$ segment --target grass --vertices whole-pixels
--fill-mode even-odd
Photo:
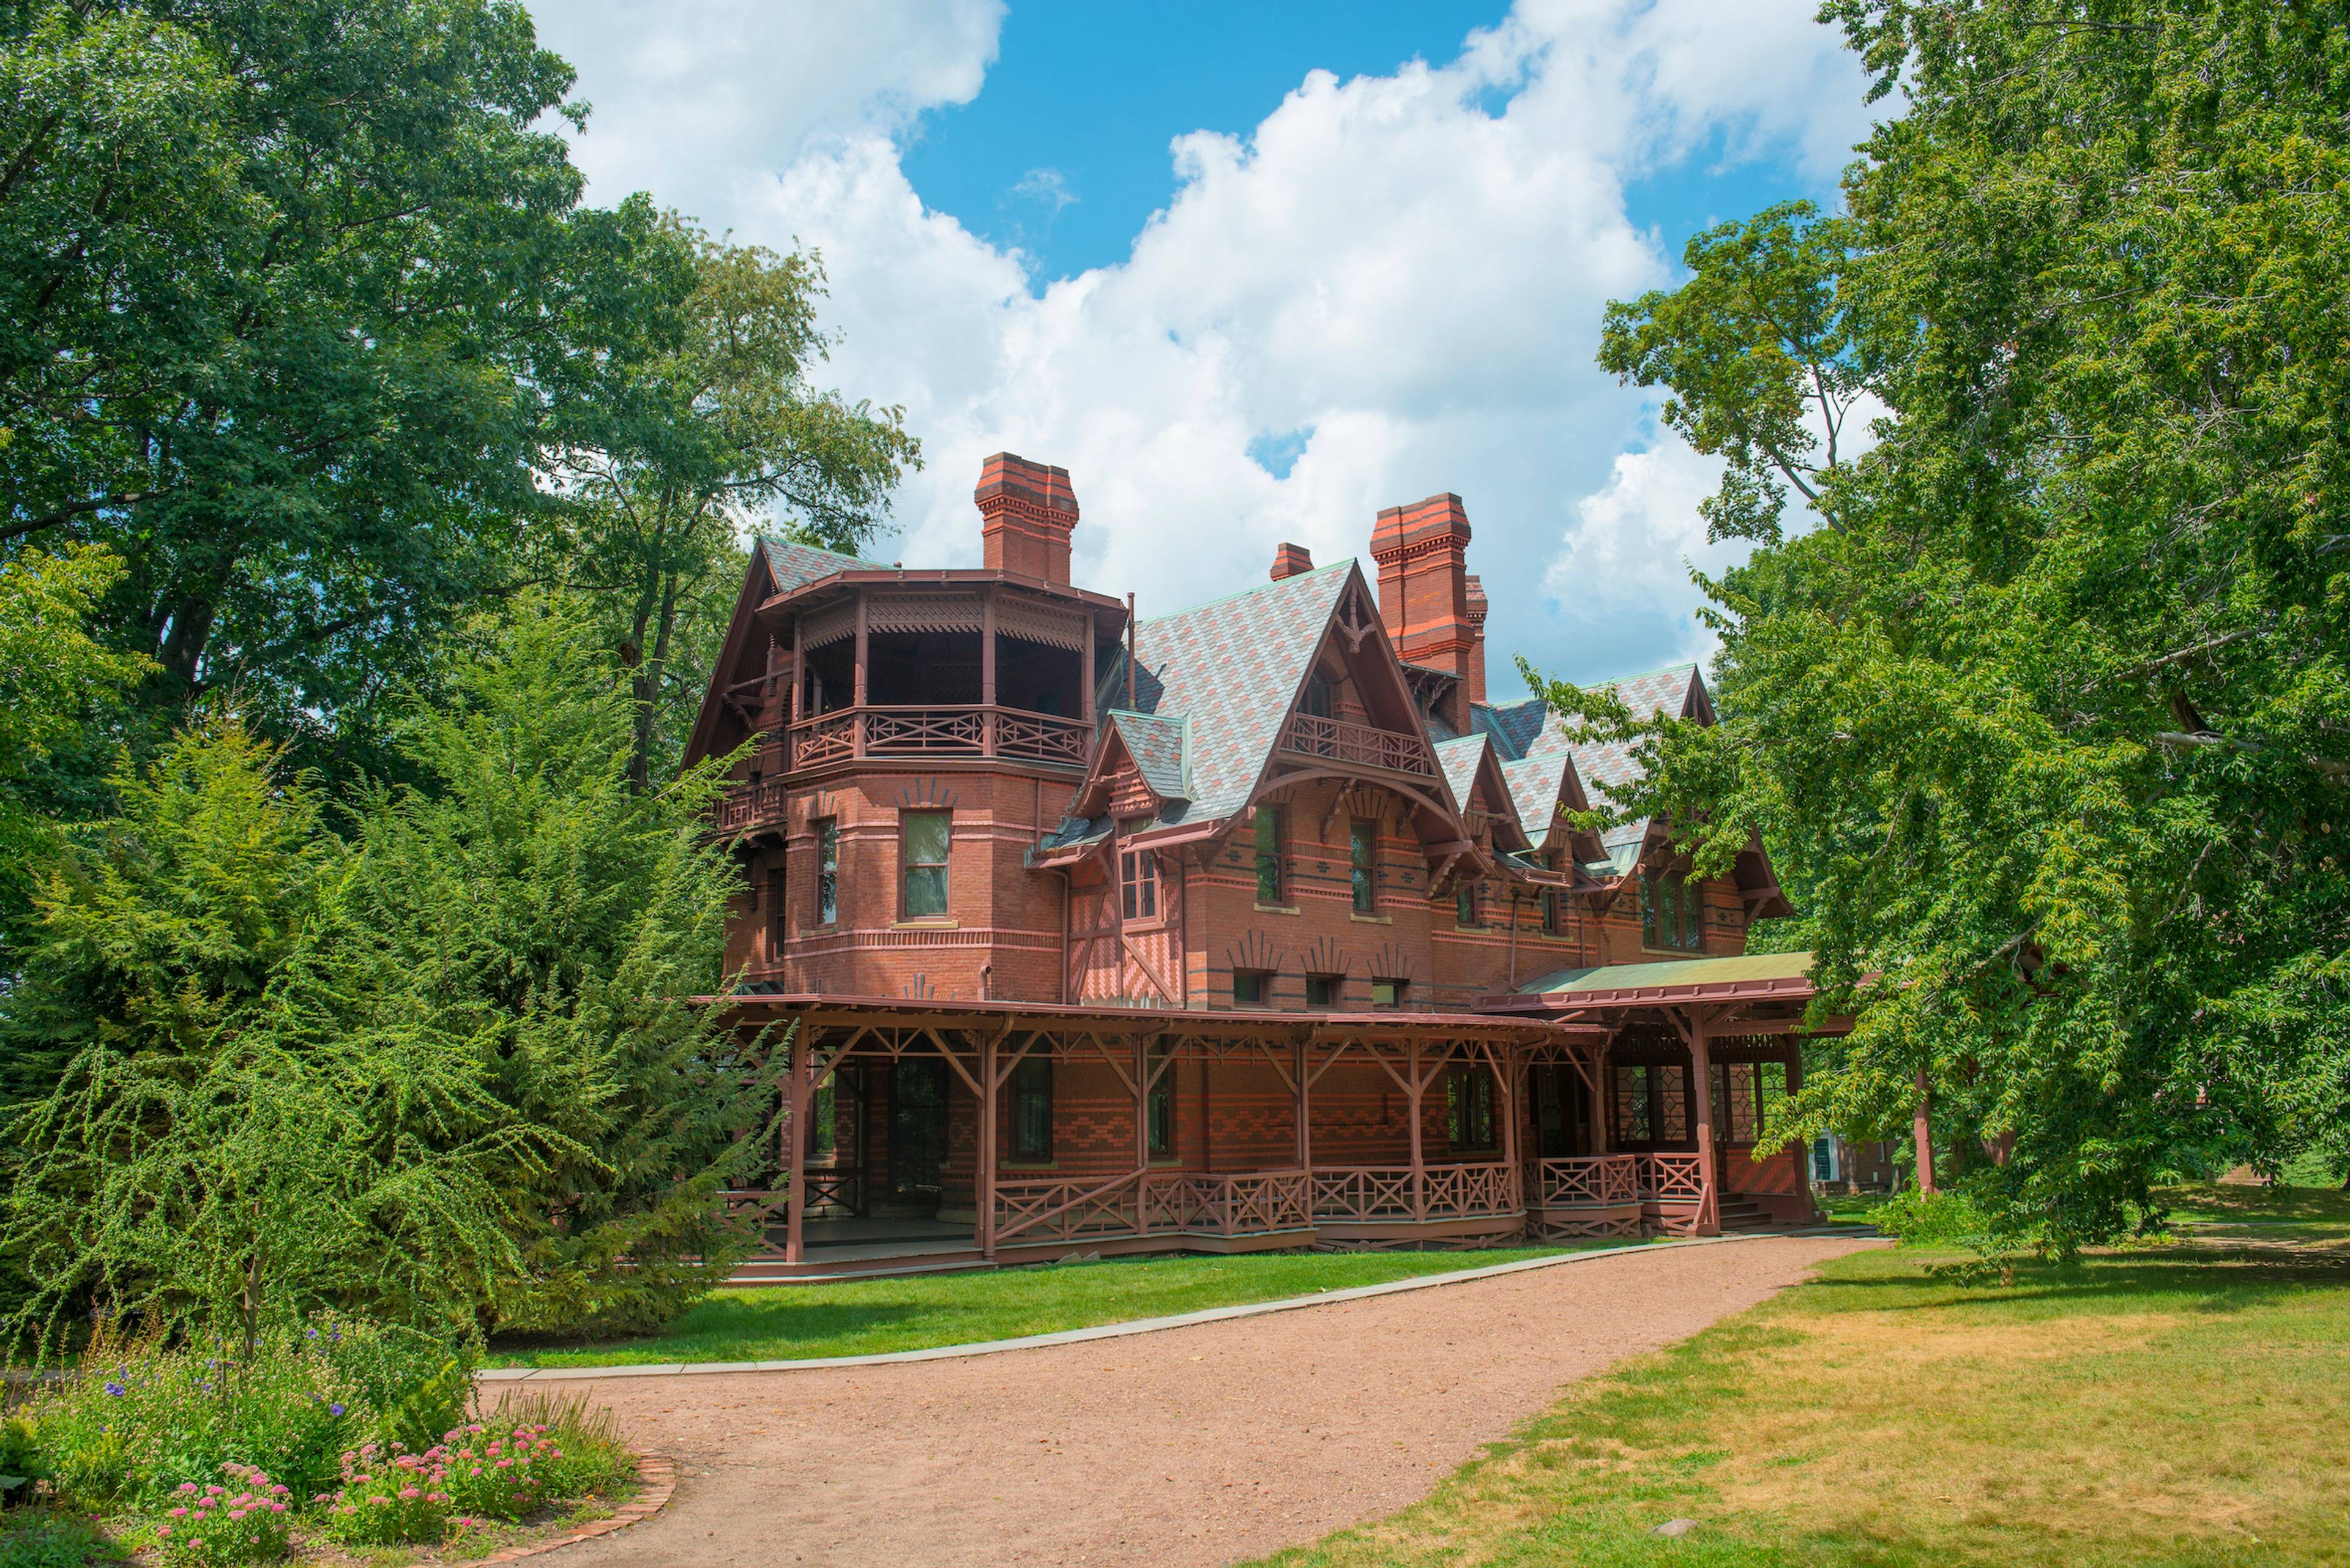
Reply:
[[[1336,1290],[1579,1250],[1553,1246],[1453,1252],[1323,1253],[1286,1252],[1217,1257],[1168,1256],[965,1273],[719,1291],[655,1335],[581,1345],[494,1345],[488,1366],[589,1366],[678,1362],[777,1360],[881,1353],[1027,1335]]]
[[[2350,1249],[2298,1237],[2282,1244],[2185,1243],[2089,1256],[2075,1265],[2025,1264],[2011,1286],[1963,1283],[1935,1267],[1949,1255],[1873,1250],[1824,1266],[1815,1282],[1587,1385],[1413,1506],[1382,1521],[1267,1559],[1268,1568],[1678,1564],[1709,1568],[1918,1568],[1978,1564],[2054,1568],[2350,1563]],[[2318,1227],[2345,1212],[2339,1194],[2233,1188],[2180,1192],[2182,1208]],[[1676,1518],[1696,1522],[1678,1539],[1652,1533]]]

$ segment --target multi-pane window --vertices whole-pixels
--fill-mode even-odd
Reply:
[[[816,856],[816,919],[819,926],[830,926],[837,921],[838,854],[838,826],[837,817],[824,817],[815,823]]]
[[[1646,1142],[1653,1139],[1650,1068],[1645,1064],[1619,1065],[1614,1069],[1617,1105],[1616,1127],[1617,1138],[1626,1141]]]
[[[1235,970],[1232,978],[1232,998],[1235,1005],[1264,1005],[1271,996],[1272,971],[1258,970]]]
[[[1305,1000],[1307,1007],[1326,1009],[1337,1007],[1343,992],[1344,976],[1336,974],[1309,974],[1305,979]]]
[[[767,878],[765,915],[771,961],[780,960],[784,953],[786,939],[786,896],[787,877],[784,868],[779,866],[770,869]]]
[[[1688,1069],[1683,1064],[1629,1064],[1613,1066],[1617,1138],[1632,1143],[1675,1143],[1689,1138]]]
[[[910,811],[901,814],[901,864],[903,916],[908,919],[944,916],[948,911],[948,855],[951,839],[951,813],[936,811]]]
[[[1154,1157],[1166,1157],[1173,1154],[1176,1098],[1174,1064],[1170,1059],[1170,1046],[1162,1039],[1151,1043],[1147,1070],[1152,1075],[1146,1100],[1146,1134],[1148,1153]]]
[[[1476,880],[1464,878],[1455,888],[1455,926],[1472,927],[1481,924],[1480,887]]]
[[[1261,805],[1256,808],[1254,818],[1257,902],[1276,906],[1282,903],[1284,891],[1281,860],[1281,823],[1279,808]]]
[[[1014,1070],[1012,1080],[1013,1157],[1023,1160],[1049,1160],[1053,1153],[1053,1066],[1049,1058],[1033,1055],[1022,1061]]]
[[[1496,1147],[1492,1075],[1483,1068],[1472,1066],[1451,1068],[1447,1078],[1447,1116],[1451,1146],[1456,1150],[1488,1150]]]
[[[1645,875],[1640,881],[1644,945],[1652,949],[1694,950],[1702,949],[1701,888],[1676,875]]]
[[[1729,1143],[1751,1145],[1758,1140],[1767,1122],[1768,1107],[1773,1096],[1785,1097],[1785,1069],[1783,1064],[1716,1063],[1714,1068],[1712,1113],[1715,1135]]]
[[[1546,888],[1543,896],[1543,929],[1550,935],[1565,935],[1567,929],[1568,895],[1559,888]],[[1564,869],[1562,855],[1555,853],[1547,857],[1546,866],[1555,872]]]
[[[1123,918],[1128,920],[1146,920],[1158,919],[1159,894],[1158,862],[1154,852],[1145,849],[1125,849],[1120,856],[1120,883]]]
[[[1374,1009],[1398,1010],[1405,1006],[1409,985],[1408,980],[1374,978],[1371,982],[1371,999]]]
[[[1349,840],[1352,907],[1356,913],[1367,914],[1374,910],[1376,899],[1376,864],[1377,824],[1357,818],[1350,823]]]

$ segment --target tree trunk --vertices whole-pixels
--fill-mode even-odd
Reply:
[[[1914,1116],[1913,1131],[1916,1147],[1918,1184],[1920,1194],[1932,1195],[1937,1191],[1934,1174],[1934,1158],[1930,1125],[1930,1085],[1927,1070],[1921,1066],[1917,1073],[1916,1081],[1918,1096]]]

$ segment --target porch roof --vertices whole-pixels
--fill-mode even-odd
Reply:
[[[1522,985],[1515,992],[1482,999],[1481,1004],[1499,1012],[1515,1012],[1624,1008],[1661,1003],[1768,1001],[1807,1002],[1814,993],[1809,950],[1622,964],[1558,971]]]
[[[750,992],[733,995],[694,997],[695,1005],[732,1007],[744,1012],[815,1014],[839,1023],[858,1022],[905,1027],[1019,1027],[1024,1020],[1038,1027],[1089,1028],[1127,1033],[1145,1028],[1198,1034],[1274,1034],[1326,1041],[1340,1037],[1430,1035],[1534,1042],[1606,1034],[1601,1026],[1534,1016],[1504,1016],[1468,1012],[1212,1010],[1050,1003],[1004,1000],[983,1001]]]

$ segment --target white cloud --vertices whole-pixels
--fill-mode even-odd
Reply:
[[[1070,468],[1085,519],[1076,539],[1078,580],[1166,610],[1261,579],[1279,539],[1307,544],[1319,561],[1363,552],[1376,509],[1449,488],[1463,494],[1477,535],[1471,559],[1492,595],[1494,674],[1520,649],[1557,672],[1591,678],[1665,660],[1692,648],[1685,571],[1705,464],[1678,447],[1644,451],[1650,408],[1592,364],[1602,305],[1667,280],[1668,261],[1625,214],[1626,182],[1718,144],[1737,157],[1773,148],[1818,179],[1863,130],[1859,75],[1803,0],[1723,6],[1708,0],[1523,0],[1502,26],[1470,36],[1456,61],[1348,80],[1311,73],[1244,138],[1194,133],[1170,148],[1178,189],[1122,262],[1033,290],[1028,261],[923,208],[900,170],[894,138],[920,106],[967,99],[995,46],[992,8],[950,7],[964,26],[912,52],[890,8],[850,8],[767,21],[754,52],[774,64],[754,91],[743,44],[702,40],[702,10],[665,10],[628,49],[568,47],[599,112],[581,151],[598,183],[723,191],[728,205],[704,213],[750,240],[820,247],[833,284],[828,319],[845,334],[830,373],[850,393],[906,404],[929,466],[901,489],[891,559],[967,565],[979,550],[971,492],[983,456],[1003,448]],[[747,138],[705,168],[698,141],[664,118],[695,96]],[[1295,456],[1282,478],[1251,457],[1252,449]],[[820,16],[835,35],[833,56],[806,46]],[[588,152],[604,135],[628,144],[598,163]],[[795,96],[820,59],[825,84],[804,102]],[[704,92],[703,71],[738,85]]]

